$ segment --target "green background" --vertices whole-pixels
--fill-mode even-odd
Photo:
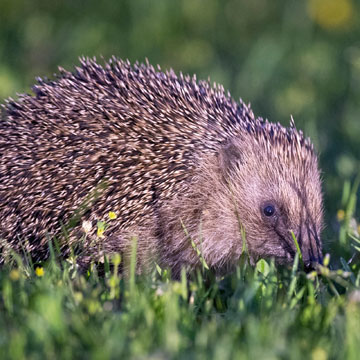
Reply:
[[[78,64],[78,57],[82,55],[108,58],[112,55],[133,61],[149,59],[151,64],[160,64],[163,69],[171,67],[177,72],[196,73],[199,78],[209,78],[224,85],[236,100],[241,97],[245,102],[251,102],[255,114],[288,125],[292,113],[298,127],[311,137],[320,154],[323,175],[327,214],[335,214],[340,205],[341,192],[344,180],[353,178],[359,171],[360,137],[359,109],[360,105],[360,2],[352,0],[183,0],[179,1],[161,0],[85,0],[44,1],[40,0],[0,0],[0,99],[2,104],[7,97],[16,97],[16,93],[29,92],[36,76],[51,77],[59,65],[69,69]],[[328,231],[337,226],[332,216],[327,215]]]

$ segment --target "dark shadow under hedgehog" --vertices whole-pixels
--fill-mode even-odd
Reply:
[[[255,117],[248,106],[234,101],[222,88],[181,74],[177,77],[173,71],[162,72],[147,64],[132,64],[113,58],[103,67],[94,60],[83,58],[73,72],[61,70],[54,80],[40,80],[33,88],[34,95],[21,95],[18,100],[7,100],[2,112],[0,127],[0,232],[2,250],[26,248],[36,260],[47,257],[49,236],[62,237],[64,226],[69,233],[66,241],[73,245],[82,242],[82,257],[90,259],[99,255],[99,251],[129,253],[133,236],[138,238],[138,270],[144,269],[153,259],[177,273],[182,266],[195,267],[201,262],[191,243],[192,238],[208,265],[219,272],[236,263],[242,253],[244,232],[251,260],[273,257],[280,263],[290,263],[297,252],[291,232],[297,237],[306,264],[321,261],[322,193],[316,154],[310,141],[292,125],[290,129]],[[107,221],[107,226],[101,235],[97,230],[97,221]],[[62,241],[62,250],[65,256],[69,247]],[[110,210],[118,216],[108,222]]]

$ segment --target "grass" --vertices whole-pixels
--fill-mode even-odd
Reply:
[[[144,359],[213,359],[358,359],[360,351],[360,241],[353,226],[357,187],[345,185],[342,205],[344,209],[338,213],[340,227],[337,251],[338,269],[331,269],[328,255],[317,271],[307,274],[301,270],[301,253],[297,252],[292,268],[276,267],[272,261],[260,260],[254,268],[250,266],[246,257],[242,258],[233,273],[217,279],[205,266],[189,275],[183,271],[179,280],[172,280],[169,271],[154,264],[153,271],[143,275],[135,274],[136,239],[130,263],[130,274],[126,277],[117,272],[122,260],[119,254],[105,259],[103,275],[99,275],[99,267],[94,263],[86,273],[81,273],[73,260],[59,260],[53,255],[50,260],[40,266],[23,260],[15,255],[13,261],[9,261],[0,269],[0,354],[7,359],[112,359],[125,358]]]

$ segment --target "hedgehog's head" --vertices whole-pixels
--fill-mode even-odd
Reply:
[[[316,155],[309,140],[304,138],[302,133],[293,128],[286,129],[279,124],[275,125],[267,122],[258,121],[255,126],[249,128],[245,134],[229,139],[220,152],[219,161],[222,174],[229,187],[229,192],[234,202],[239,221],[245,230],[247,244],[250,256],[255,259],[261,257],[273,257],[280,263],[288,263],[292,261],[296,252],[296,248],[292,232],[295,236],[302,252],[304,263],[309,267],[313,262],[322,262],[322,251],[320,237],[323,221],[322,196],[321,183]]]

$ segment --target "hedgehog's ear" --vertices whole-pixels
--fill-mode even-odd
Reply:
[[[224,177],[228,177],[231,173],[237,169],[241,163],[242,158],[242,154],[239,145],[233,142],[233,140],[229,140],[221,147],[218,155],[219,167]]]

